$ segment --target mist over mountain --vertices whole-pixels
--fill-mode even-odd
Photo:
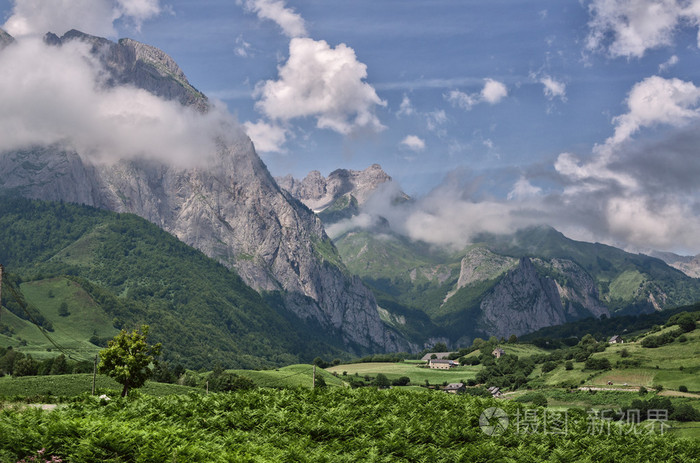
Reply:
[[[0,180],[0,190],[32,198],[75,202],[120,212],[132,212],[148,220],[238,272],[246,284],[263,293],[278,292],[286,308],[302,319],[309,319],[339,336],[346,348],[359,352],[410,350],[414,348],[380,320],[372,293],[346,270],[317,217],[311,211],[278,187],[247,137],[226,112],[195,89],[172,59],[162,51],[129,39],[114,42],[72,30],[61,37],[48,33],[42,42],[31,39],[17,41],[0,52],[0,63],[14,63],[35,78],[10,101],[14,127],[22,128],[0,141],[0,170],[6,174]],[[19,73],[3,78],[4,88],[19,87],[19,82],[28,77]],[[46,111],[39,115],[32,103],[41,97]]]

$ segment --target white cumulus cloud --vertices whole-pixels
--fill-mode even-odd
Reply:
[[[495,80],[491,79],[486,79],[485,85],[481,92],[481,99],[486,102],[490,104],[496,104],[506,97],[508,93],[507,88],[504,84]]]
[[[415,135],[408,135],[399,144],[411,150],[417,152],[425,150],[425,141],[419,137]]]
[[[284,0],[245,0],[244,5],[247,10],[256,14],[259,18],[273,21],[282,29],[283,33],[289,37],[303,37],[307,36],[307,32],[304,19],[292,9],[287,7]]]
[[[379,98],[374,88],[365,81],[367,74],[367,66],[358,60],[353,49],[342,43],[334,48],[324,41],[319,41],[308,38],[295,38],[290,41],[288,61],[278,68],[278,80],[269,80],[258,84],[254,95],[260,99],[256,104],[256,108],[272,120],[287,121],[295,118],[316,117],[317,128],[327,128],[346,135],[360,129],[379,131],[385,129],[373,111],[376,106],[385,106],[386,102]]]
[[[6,31],[16,37],[27,35],[42,35],[48,32],[53,32],[60,35],[71,29],[77,29],[83,32],[94,35],[112,37],[116,36],[114,22],[118,19],[123,19],[130,22],[138,29],[144,21],[160,14],[162,10],[158,0],[15,0],[12,13],[3,26]]]
[[[552,100],[558,98],[562,101],[566,102],[566,85],[562,82],[556,80],[550,76],[545,75],[540,78],[539,82],[544,86],[543,92],[547,99]]]
[[[657,76],[652,76],[636,84],[629,93],[627,100],[628,112],[614,118],[615,132],[609,143],[619,143],[628,139],[642,127],[652,127],[656,125],[663,124],[674,126],[681,126],[699,116],[700,89],[691,82],[683,81],[677,78],[667,79]]]
[[[586,47],[590,50],[607,50],[612,57],[641,57],[649,50],[673,44],[674,35],[681,26],[697,27],[700,22],[700,0],[591,0],[588,7],[591,18],[588,24],[590,30],[587,38]]]
[[[496,104],[508,96],[508,91],[506,85],[493,79],[487,78],[481,91],[469,94],[458,90],[452,90],[443,97],[454,106],[469,111],[476,105],[482,103]]]

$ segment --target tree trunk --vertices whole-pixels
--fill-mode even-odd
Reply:
[[[128,393],[129,386],[128,381],[126,384],[125,382],[121,395],[121,397],[126,397]]]

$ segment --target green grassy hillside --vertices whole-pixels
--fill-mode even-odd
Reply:
[[[216,363],[229,367],[250,368],[275,366],[312,360],[317,355],[336,356],[344,354],[315,331],[296,318],[267,304],[259,294],[244,284],[236,274],[143,219],[129,214],[118,214],[78,205],[44,202],[15,198],[1,198],[0,203],[0,259],[9,275],[3,283],[3,316],[8,310],[15,314],[0,317],[0,344],[46,356],[48,341],[36,327],[25,320],[39,317],[54,339],[77,355],[90,353],[120,328],[133,328],[144,323],[151,325],[151,340],[162,343],[165,360],[185,366],[199,368]],[[9,282],[20,289],[31,315],[12,298],[7,286]],[[58,313],[64,302],[63,315]]]

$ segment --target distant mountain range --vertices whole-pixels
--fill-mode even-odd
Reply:
[[[695,261],[672,255],[663,256],[675,269],[656,257],[628,253],[610,246],[574,241],[550,227],[533,227],[502,236],[483,234],[475,238],[472,245],[458,251],[444,249],[411,240],[390,229],[386,221],[379,217],[334,237],[335,244],[349,270],[359,276],[375,292],[383,319],[413,341],[427,346],[439,341],[454,345],[468,344],[476,336],[506,337],[525,334],[546,327],[584,318],[650,312],[700,301],[700,282],[689,269]],[[351,203],[342,199],[360,197],[372,201],[364,181],[361,193],[348,188],[324,200],[326,204],[335,204],[333,215],[318,212],[327,227],[366,211],[359,202]],[[372,178],[385,179],[374,184],[375,191],[391,178],[378,174],[379,166],[371,166]],[[302,187],[293,192],[303,202],[313,201]],[[323,183],[318,173],[313,173],[303,182]],[[328,177],[350,177],[346,171],[337,170]],[[280,184],[298,186],[299,182],[287,180]],[[362,177],[363,173],[351,171],[353,177]],[[685,267],[690,276],[678,270]]]

